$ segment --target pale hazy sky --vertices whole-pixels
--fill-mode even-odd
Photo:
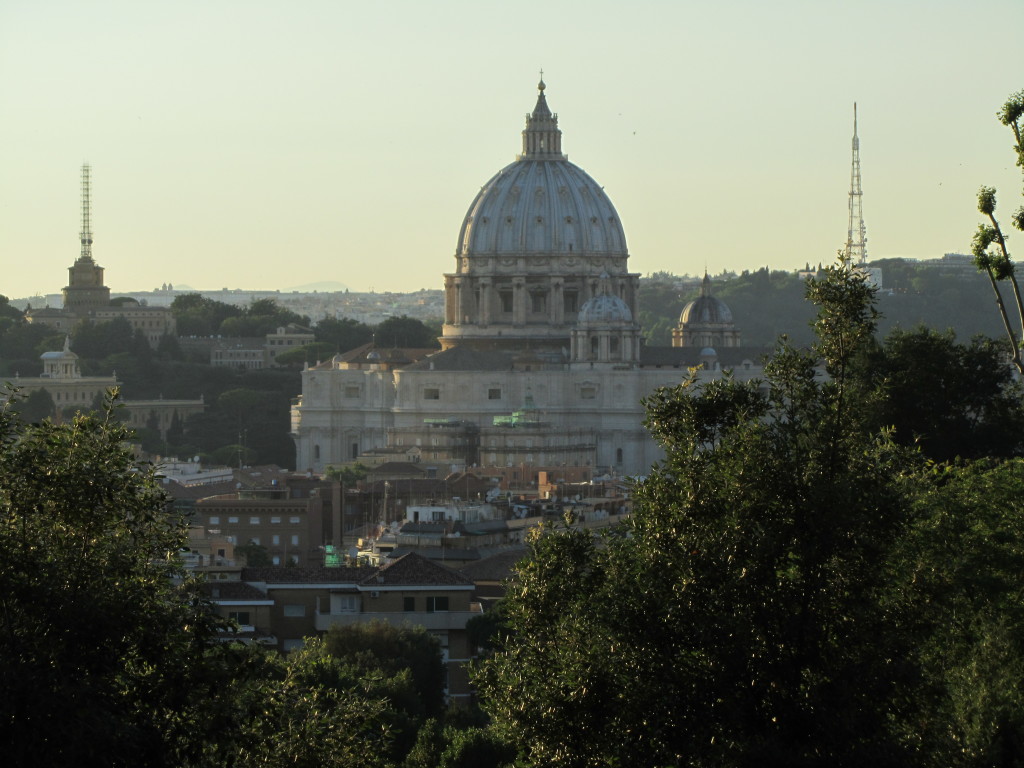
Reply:
[[[79,250],[79,173],[82,162],[92,163],[94,255],[114,291],[149,290],[167,282],[199,288],[288,288],[320,281],[339,281],[354,290],[440,288],[453,259],[460,222],[479,187],[520,151],[524,116],[534,105],[539,68],[544,69],[549,105],[559,115],[565,153],[604,186],[624,222],[633,272],[699,273],[770,266],[784,269],[831,259],[846,239],[853,101],[858,101],[865,216],[870,256],[934,257],[967,249],[978,220],[973,199],[981,183],[999,187],[1004,213],[1020,204],[1021,177],[1010,152],[1010,135],[993,116],[1009,94],[1024,87],[1024,0],[816,0],[465,1],[221,0],[0,0],[0,292],[12,298],[59,291]],[[1009,243],[1024,258],[1024,240]]]

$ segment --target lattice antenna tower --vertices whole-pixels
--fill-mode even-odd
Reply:
[[[854,102],[854,129],[852,141],[851,183],[849,195],[849,212],[848,237],[846,247],[846,253],[854,265],[865,265],[867,257],[867,245],[866,228],[863,217],[861,175],[859,151],[859,140],[857,132],[857,106]]]
[[[82,165],[81,176],[82,216],[82,228],[80,237],[81,243],[81,257],[85,259],[92,259],[91,248],[92,244],[91,217],[90,182],[90,165],[86,163]]]

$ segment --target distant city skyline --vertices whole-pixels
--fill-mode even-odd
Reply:
[[[155,4],[118,1],[12,0],[0,6],[0,140],[7,149],[0,181],[0,293],[12,298],[59,293],[78,253],[80,165],[91,163],[93,252],[113,292],[147,291],[168,283],[202,288],[274,289],[336,281],[354,291],[440,289],[453,261],[459,226],[478,188],[520,151],[524,115],[533,107],[541,67],[569,158],[603,185],[623,221],[634,272],[712,273],[829,262],[846,242],[853,104],[857,102],[868,256],[926,258],[967,249],[979,219],[973,200],[980,184],[998,187],[1002,217],[1020,205],[1021,175],[995,113],[1009,94],[1024,87],[1019,38],[1024,19],[1021,0],[899,0],[838,3],[736,0],[716,4],[641,0],[635,3],[522,1],[514,6],[444,0],[428,4],[399,0],[379,6],[318,0]],[[1024,259],[1024,248],[1013,238],[1010,252]]]

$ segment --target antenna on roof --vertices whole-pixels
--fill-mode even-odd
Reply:
[[[90,179],[90,165],[86,163],[82,165],[81,174],[82,220],[82,228],[80,236],[81,246],[81,257],[91,259],[91,247],[92,243],[91,220]]]

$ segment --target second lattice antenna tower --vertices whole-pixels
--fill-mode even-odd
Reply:
[[[852,141],[851,183],[849,195],[849,213],[848,236],[846,247],[846,254],[854,264],[862,265],[866,263],[867,255],[867,245],[866,228],[863,215],[861,176],[859,149],[859,140],[857,130],[857,106],[854,102],[854,129]]]

